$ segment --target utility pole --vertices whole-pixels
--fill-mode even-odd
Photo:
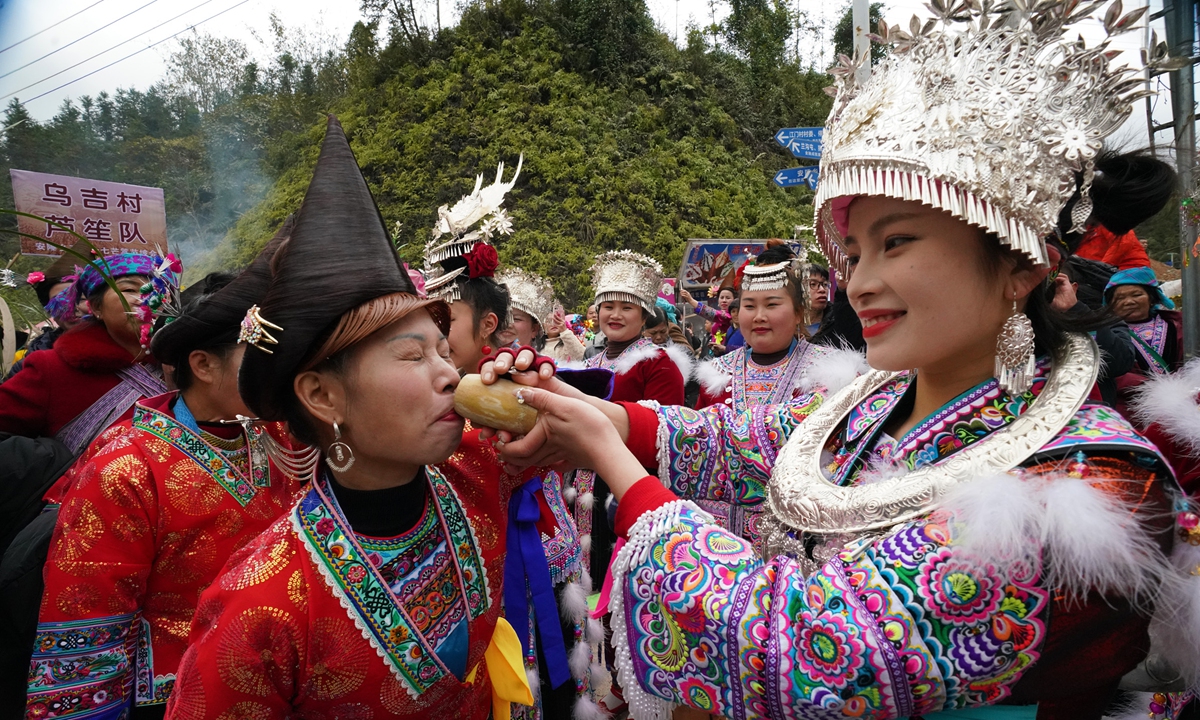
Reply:
[[[869,79],[871,72],[870,41],[867,36],[871,31],[870,26],[869,4],[871,0],[853,0],[852,11],[853,33],[853,50],[856,61],[863,59],[856,73],[856,80],[859,85],[863,84]]]
[[[1193,64],[1189,63],[1182,68],[1170,73],[1170,81],[1177,171],[1182,192],[1188,195],[1194,190],[1196,155],[1194,77]],[[1184,222],[1180,216],[1180,227],[1182,271],[1182,309],[1184,332],[1184,347],[1186,358],[1195,357],[1200,349],[1200,258],[1193,254],[1198,230]],[[1167,40],[1172,55],[1190,58],[1194,56],[1196,23],[1195,18],[1196,0],[1164,0],[1164,12]]]

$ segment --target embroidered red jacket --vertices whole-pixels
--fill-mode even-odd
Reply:
[[[212,718],[430,718],[441,712],[463,720],[485,720],[491,711],[491,686],[483,658],[500,615],[506,540],[505,509],[513,488],[537,470],[520,477],[505,474],[492,448],[468,431],[459,449],[445,462],[428,468],[427,514],[434,513],[436,531],[430,537],[453,546],[459,581],[430,585],[426,574],[414,572],[402,581],[408,595],[397,605],[346,537],[346,524],[312,487],[282,519],[235,555],[202,597],[192,629],[191,644],[181,664],[178,684],[168,707],[168,717],[177,720]],[[435,651],[435,616],[464,597],[466,606],[468,643],[464,679],[460,680],[444,666]]]
[[[200,592],[215,578],[228,556],[262,532],[291,505],[300,487],[273,468],[250,467],[244,442],[240,449],[219,449],[174,419],[170,405],[174,392],[142,401],[136,406],[130,429],[97,453],[79,473],[62,506],[44,570],[45,588],[30,673],[28,717],[116,717],[133,705],[161,704],[170,695]],[[281,424],[267,430],[283,439]]]

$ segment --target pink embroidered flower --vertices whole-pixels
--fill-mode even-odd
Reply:
[[[354,584],[360,583],[365,577],[367,573],[366,569],[360,565],[355,565],[347,571],[346,576],[348,581]]]
[[[28,275],[27,280],[28,284],[36,284],[42,282],[45,278],[44,273],[40,272],[33,272]]]
[[[997,610],[1004,594],[1002,581],[990,574],[991,567],[981,567],[979,563],[967,563],[955,558],[947,548],[927,556],[918,568],[917,585],[918,594],[925,599],[925,605],[938,620],[954,625],[970,625],[988,620]]]
[[[329,535],[333,530],[335,525],[333,520],[330,518],[324,518],[316,523],[315,528],[317,534],[323,537]]]
[[[865,645],[855,629],[849,627],[840,615],[826,614],[813,619],[811,623],[801,628],[798,639],[798,665],[803,673],[810,676],[818,682],[839,689],[854,680],[859,669],[864,665]]]

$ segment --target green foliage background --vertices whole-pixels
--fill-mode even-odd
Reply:
[[[166,191],[170,241],[181,249],[191,280],[212,269],[244,267],[303,197],[329,112],[339,116],[385,219],[394,227],[402,255],[416,265],[438,207],[470,191],[478,172],[490,180],[501,160],[510,171],[524,153],[523,176],[506,202],[517,231],[498,245],[502,260],[548,276],[569,308],[578,309],[588,300],[591,259],[607,249],[630,248],[650,254],[674,271],[688,237],[790,237],[796,224],[811,224],[811,195],[805,190],[782,190],[770,182],[774,172],[797,163],[771,139],[780,126],[821,125],[829,109],[826,74],[803,66],[784,52],[793,18],[779,0],[737,0],[721,34],[692,30],[683,49],[655,30],[642,0],[497,0],[469,5],[455,28],[426,32],[387,15],[388,4],[366,0],[363,20],[338,50],[306,59],[284,48],[270,64],[246,63],[236,83],[189,93],[186,85],[164,83],[145,92],[123,91],[66,104],[52,121],[36,124],[15,101],[7,109],[3,150],[3,166],[164,187]],[[190,77],[206,77],[199,54],[215,67],[246,55],[210,39],[192,46]],[[47,263],[43,258],[21,258],[15,266],[27,272]],[[7,172],[2,172],[0,202],[12,203]],[[16,243],[5,239],[0,249],[11,258]],[[380,22],[391,22],[388,33],[376,32]]]

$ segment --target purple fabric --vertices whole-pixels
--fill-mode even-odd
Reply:
[[[56,438],[65,445],[77,456],[102,432],[115,422],[137,402],[143,398],[157,396],[167,391],[163,379],[143,365],[135,364],[116,372],[123,380],[72,420],[59,431]]]
[[[153,273],[155,268],[153,258],[148,255],[133,253],[124,253],[119,255],[96,260],[83,269],[76,283],[83,297],[89,296],[105,283],[105,275],[114,278],[131,275],[140,275],[149,278]]]

